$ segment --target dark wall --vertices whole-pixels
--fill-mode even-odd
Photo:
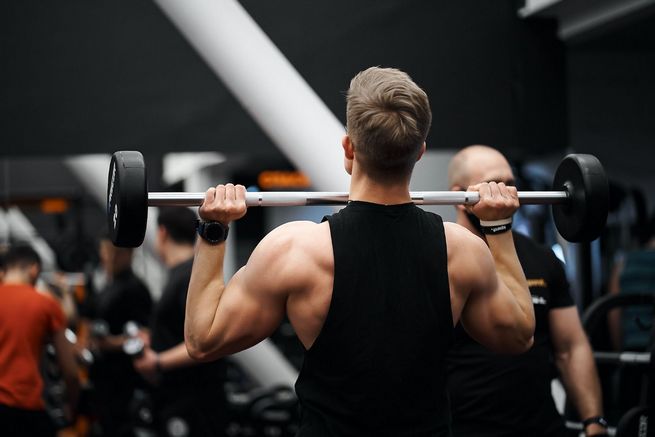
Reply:
[[[568,64],[570,144],[575,151],[596,154],[603,163],[611,179],[625,188],[638,187],[649,200],[649,208],[652,212],[655,207],[655,193],[652,188],[655,183],[655,82],[655,14],[643,15],[641,20],[588,41],[570,45],[568,52]]]
[[[5,155],[105,152],[131,147],[155,153],[173,150],[217,150],[228,153],[273,154],[279,153],[150,0],[66,0],[51,2],[9,0],[0,4],[0,51],[3,57],[0,108],[0,144]],[[442,2],[380,0],[372,2],[286,0],[274,2],[243,0],[243,5],[340,119],[344,120],[344,91],[355,72],[372,65],[394,66],[408,71],[430,94],[435,122],[429,140],[430,147],[453,148],[475,142],[492,143],[513,154],[545,153],[564,147],[565,131],[563,51],[548,24],[518,20],[513,1],[465,0]]]
[[[244,112],[223,110],[237,106],[235,101],[151,1],[141,0],[66,0],[54,2],[9,0],[0,4],[0,51],[3,57],[0,139],[3,154],[45,154],[105,152],[134,147],[151,150],[195,147],[228,148],[231,144],[220,139],[238,135],[233,127],[251,123]],[[265,141],[265,136],[252,123],[246,132],[238,132],[245,143],[256,145]]]

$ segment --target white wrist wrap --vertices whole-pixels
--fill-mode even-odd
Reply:
[[[504,225],[513,223],[512,222],[512,217],[508,217],[508,218],[497,220],[492,221],[488,221],[480,220],[480,225],[486,227],[490,227]]]

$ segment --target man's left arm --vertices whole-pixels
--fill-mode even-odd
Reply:
[[[134,367],[143,377],[154,384],[156,384],[161,373],[184,367],[188,367],[200,364],[201,363],[191,358],[184,343],[183,342],[173,347],[158,353],[148,347],[144,350],[143,355],[134,360]]]
[[[551,339],[553,345],[555,360],[568,395],[572,400],[582,420],[593,417],[602,416],[602,398],[600,384],[591,347],[581,324],[576,306],[561,307],[549,310],[549,319]],[[591,436],[605,433],[607,429],[597,424],[589,424],[585,430],[587,436]]]

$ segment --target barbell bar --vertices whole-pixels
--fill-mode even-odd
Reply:
[[[349,193],[343,192],[246,192],[246,206],[251,207],[284,206],[344,205],[348,203]],[[424,192],[410,192],[412,202],[418,205],[471,205],[479,202],[479,192],[433,191],[426,191]],[[156,207],[175,206],[199,206],[204,202],[205,192],[148,192],[148,206]],[[534,191],[530,192],[517,192],[521,204],[562,204],[567,202],[569,196],[566,191]]]
[[[521,204],[552,204],[554,220],[558,231],[566,240],[574,242],[591,241],[599,236],[606,223],[609,199],[608,183],[603,167],[593,155],[572,154],[565,157],[556,170],[552,191],[522,191],[517,193]],[[139,151],[118,151],[113,154],[108,177],[107,212],[111,239],[116,246],[136,247],[142,244],[145,234],[147,219],[147,207],[152,206],[198,206],[202,204],[206,193],[164,192],[148,192],[145,162]],[[246,197],[247,207],[286,206],[342,205],[348,203],[348,193],[342,192],[247,192]],[[420,205],[443,205],[474,204],[479,201],[479,194],[475,192],[437,191],[410,192],[413,203]]]

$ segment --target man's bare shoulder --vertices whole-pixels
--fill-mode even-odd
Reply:
[[[481,268],[487,269],[489,266],[493,266],[493,262],[488,248],[484,240],[464,227],[456,223],[444,222],[444,228],[447,246],[449,269],[449,274],[451,278],[456,277],[467,278],[471,275],[475,276],[479,274]],[[470,268],[476,266],[478,268]]]
[[[301,287],[307,280],[306,275],[311,275],[318,270],[330,267],[332,261],[331,239],[327,222],[319,224],[307,221],[294,221],[282,225],[269,232],[261,241],[251,256],[248,265],[253,268],[252,272],[266,273],[259,278],[263,280],[265,275],[268,280],[279,282],[281,288],[292,288]]]
[[[255,252],[258,256],[262,256],[268,259],[272,262],[281,263],[285,263],[288,261],[298,262],[302,265],[309,263],[318,261],[327,248],[331,247],[331,242],[328,222],[316,223],[309,221],[293,221],[281,225],[270,232],[265,236],[259,244]]]
[[[295,247],[312,247],[322,239],[329,239],[329,226],[327,222],[321,223],[317,223],[309,221],[292,221],[279,226],[271,231],[261,242],[273,249],[284,250],[289,249],[292,245]]]
[[[484,249],[486,246],[483,240],[479,237],[464,227],[454,222],[444,222],[444,230],[449,251],[449,255],[452,249],[456,251],[461,248]]]

